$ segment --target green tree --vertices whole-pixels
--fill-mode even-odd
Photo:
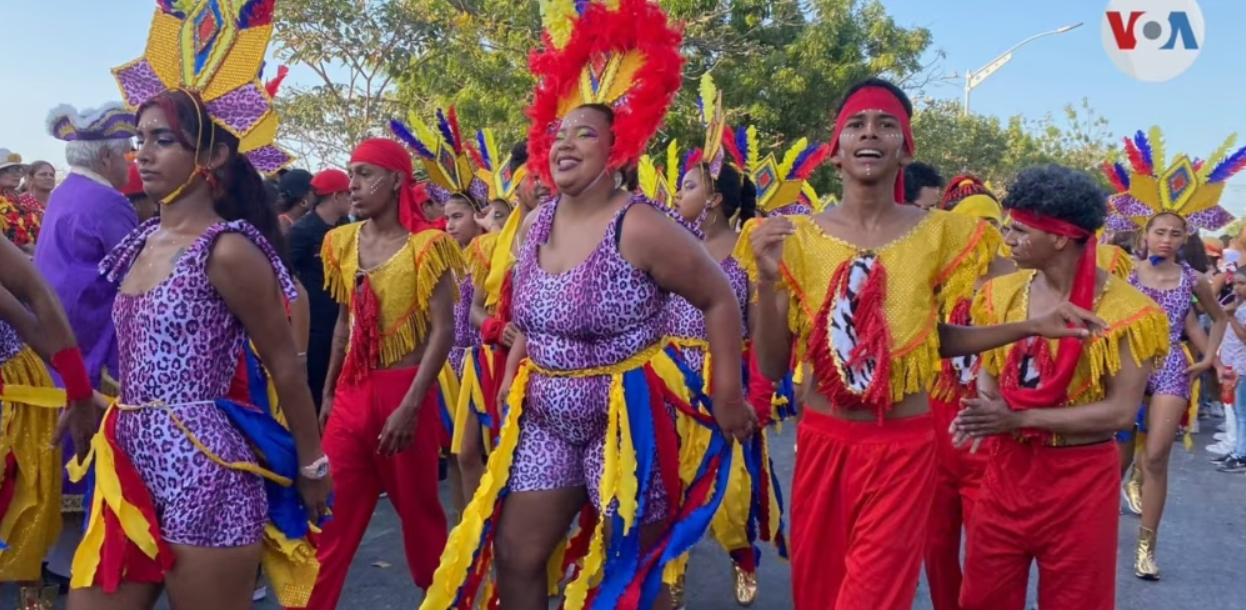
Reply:
[[[709,71],[722,91],[730,125],[757,125],[766,149],[781,149],[802,136],[824,141],[835,105],[851,82],[879,74],[918,88],[932,72],[920,59],[931,42],[928,30],[900,28],[877,0],[664,0],[663,6],[684,28],[685,86],[654,145],[663,146],[672,138],[697,146],[704,135],[698,119],[697,93],[700,76]],[[411,57],[409,65],[394,68],[399,72],[398,97],[409,110],[430,117],[435,108],[455,105],[465,131],[487,126],[497,130],[502,141],[514,141],[527,133],[523,113],[534,84],[527,68],[528,53],[539,45],[540,17],[536,2],[516,4],[511,0],[426,0],[414,3],[428,19],[455,25],[439,39],[435,56]],[[830,171],[815,179],[815,186],[829,186]]]
[[[363,139],[384,133],[386,119],[401,115],[402,108],[395,97],[395,66],[414,64],[431,55],[439,37],[451,25],[431,18],[413,2],[366,0],[284,0],[278,4],[274,35],[274,52],[280,62],[307,67],[316,76],[313,86],[285,86],[275,101],[281,117],[280,139],[309,166],[344,164],[352,148]]]

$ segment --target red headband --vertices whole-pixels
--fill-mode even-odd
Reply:
[[[830,155],[834,155],[838,151],[840,135],[847,121],[855,115],[868,110],[879,110],[894,116],[900,121],[904,139],[904,150],[911,155],[915,154],[915,144],[912,134],[910,118],[899,98],[888,89],[876,86],[869,86],[858,90],[847,99],[837,118],[830,144],[831,148]],[[895,189],[895,201],[901,202],[905,201],[904,172],[902,167],[897,173]]]
[[[395,141],[381,138],[372,138],[362,142],[353,150],[350,163],[366,163],[401,174],[405,178],[400,191],[398,216],[401,224],[413,235],[425,230],[436,229],[436,225],[426,218],[419,202],[411,158],[402,145]]]
[[[1027,389],[1001,382],[1000,391],[1010,407],[1016,410],[1057,407],[1066,402],[1068,389],[1083,350],[1083,339],[1073,337],[1059,340],[1053,375],[1048,379],[1043,379],[1039,389]],[[1097,247],[1092,241],[1084,245],[1075,275],[1069,301],[1074,305],[1086,310],[1092,310],[1097,276]],[[1011,217],[1014,222],[1051,234],[1072,239],[1090,239],[1094,232],[1059,219],[1023,210],[1010,210]],[[1020,367],[1020,362],[1012,362],[1010,357],[1009,367]],[[1013,349],[1011,353],[1020,355],[1020,350]]]

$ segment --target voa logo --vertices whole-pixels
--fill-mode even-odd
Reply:
[[[1204,44],[1205,24],[1201,9],[1195,0],[1112,0],[1105,11],[1101,26],[1101,34],[1105,50],[1118,69],[1137,80],[1148,82],[1162,82],[1170,80],[1187,70],[1197,58]]]

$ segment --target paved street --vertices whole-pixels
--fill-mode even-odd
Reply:
[[[1165,580],[1159,583],[1145,583],[1132,576],[1132,554],[1137,525],[1136,516],[1121,517],[1118,563],[1118,608],[1130,610],[1217,610],[1237,607],[1246,596],[1246,581],[1240,568],[1246,555],[1246,476],[1215,473],[1202,448],[1211,441],[1209,432],[1198,437],[1194,452],[1174,451],[1172,485],[1161,540],[1159,557]],[[409,581],[402,553],[397,520],[387,502],[382,499],[364,544],[355,560],[341,607],[346,610],[413,610],[420,594]],[[716,544],[705,540],[694,549],[687,585],[687,610],[730,610],[737,607],[733,600],[729,562]],[[761,568],[762,593],[755,607],[766,610],[791,610],[788,568],[768,549]],[[790,425],[774,443],[775,462],[785,481],[790,480],[793,456],[790,444],[795,432]],[[930,609],[924,583],[919,588],[915,609]],[[12,590],[6,587],[1,608],[12,608]],[[272,601],[256,604],[256,610],[276,610]],[[1204,431],[1214,430],[1214,423],[1203,419]]]

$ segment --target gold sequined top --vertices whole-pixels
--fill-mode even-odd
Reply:
[[[960,299],[972,295],[975,281],[986,271],[1003,241],[1000,233],[991,224],[966,216],[931,210],[912,230],[886,245],[872,249],[862,248],[823,232],[811,217],[788,216],[796,231],[784,242],[779,284],[789,296],[788,326],[795,338],[795,358],[798,363],[811,362],[821,390],[825,388],[824,368],[835,366],[839,378],[847,379],[851,359],[845,356],[861,336],[863,319],[871,316],[867,307],[850,311],[855,321],[845,322],[856,331],[846,335],[837,329],[844,327],[843,312],[828,301],[837,272],[846,271],[851,278],[880,264],[885,275],[881,302],[889,353],[872,358],[872,366],[886,366],[889,385],[890,403],[884,405],[877,401],[867,406],[882,413],[908,395],[928,391],[941,367],[937,326],[941,315],[946,315]],[[734,254],[754,282],[758,281],[756,263],[750,244],[751,232],[758,224],[751,220],[745,227]],[[837,327],[827,335],[833,362],[814,362],[809,353],[826,352],[825,346],[810,345],[818,325]],[[846,394],[824,392],[837,408]]]
[[[1107,392],[1103,381],[1120,370],[1121,343],[1127,341],[1134,361],[1137,365],[1165,356],[1169,351],[1168,318],[1155,302],[1127,283],[1112,276],[1096,300],[1093,312],[1107,323],[1107,330],[1086,343],[1067,393],[1068,399],[1062,406],[1078,406],[1102,400]],[[1036,272],[1031,269],[992,279],[985,284],[976,297],[973,307],[973,321],[975,325],[994,325],[1028,320],[1030,287]],[[1018,349],[1021,342],[986,352],[981,355],[982,370],[998,378],[1011,349]],[[1053,356],[1056,352],[1057,340],[1046,340]]]
[[[1134,260],[1130,254],[1120,247],[1108,244],[1098,244],[1096,255],[1098,267],[1118,278],[1128,280],[1134,268]]]
[[[371,269],[359,269],[359,234],[366,221],[336,228],[329,232],[322,247],[322,256],[325,272],[325,287],[337,302],[350,307],[360,277],[367,276],[380,304],[381,367],[388,367],[410,354],[425,340],[430,321],[429,301],[439,279],[446,271],[461,275],[466,272],[460,247],[446,232],[428,229],[409,237],[407,243],[385,262]],[[456,284],[454,300],[458,300],[458,289]]]
[[[481,235],[472,240],[465,252],[466,263],[476,289],[485,289],[486,279],[490,270],[494,249],[498,241],[498,232],[489,232]]]

